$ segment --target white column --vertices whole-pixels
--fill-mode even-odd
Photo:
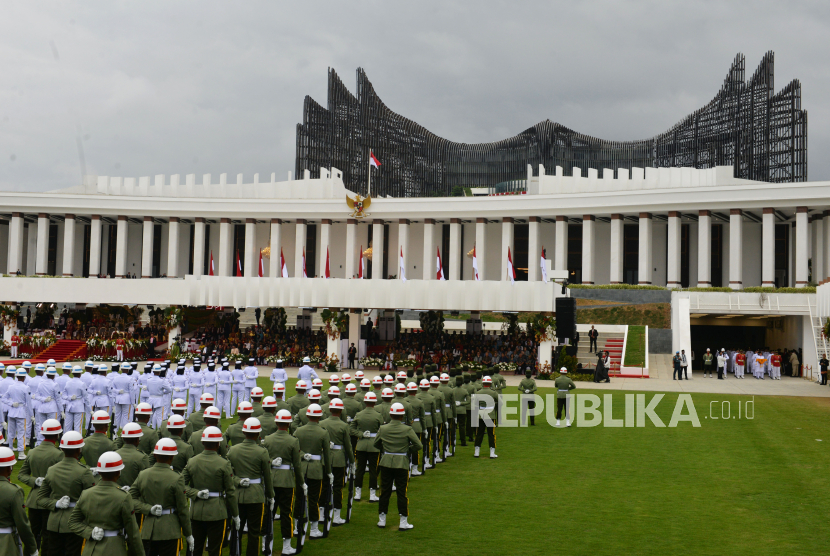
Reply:
[[[127,250],[128,240],[128,221],[126,216],[120,215],[117,222],[116,252],[115,271],[116,278],[124,278],[126,271]]]
[[[199,277],[204,274],[205,248],[205,218],[196,216],[194,226],[193,264],[193,276]]]
[[[800,288],[805,287],[808,282],[808,256],[809,258],[808,243],[809,224],[808,221],[808,207],[797,207],[796,218],[795,275],[795,287]]]
[[[90,278],[97,278],[100,274],[101,234],[101,215],[92,215],[90,225],[90,243],[89,266],[89,271],[88,273]]]
[[[652,223],[653,221],[651,213],[644,212],[639,214],[639,232],[638,255],[638,283],[642,285],[651,285],[652,281],[653,268],[652,241]]]
[[[349,346],[353,343],[358,351],[355,364],[356,366],[358,365],[357,360],[363,356],[360,349],[361,346],[360,341],[360,333],[362,322],[362,309],[351,309],[349,313],[349,336],[348,340]],[[348,367],[348,359],[345,362]]]
[[[540,245],[541,219],[532,215],[528,220],[528,281],[534,282],[540,280],[541,269],[540,264],[542,247]]]
[[[384,223],[382,219],[374,219],[373,224],[372,255],[372,274],[371,279],[377,280],[384,279],[383,273],[384,261]]]
[[[243,273],[244,277],[257,277],[259,261],[258,254],[255,250],[256,242],[256,226],[255,219],[247,218],[245,222],[245,240],[244,255],[245,257]]]
[[[437,272],[436,263],[436,254],[434,238],[435,225],[433,219],[428,218],[424,220],[423,243],[422,280],[434,280]]]
[[[475,248],[479,277],[482,281],[486,279],[486,218],[476,218],[476,239]]]
[[[729,267],[729,287],[735,290],[739,290],[743,288],[742,272],[742,257],[743,253],[742,232],[743,226],[741,209],[730,209],[730,226],[729,230],[730,236]]]
[[[555,242],[554,265],[554,270],[567,270],[567,256],[568,234],[568,223],[565,216],[556,216]]]
[[[358,255],[356,241],[357,219],[347,219],[346,224],[346,232],[345,275],[346,279],[356,278],[357,274],[357,263]],[[351,320],[356,320],[358,315],[351,315],[350,325],[351,327]]]
[[[667,287],[672,288],[681,288],[681,237],[682,225],[680,213],[676,211],[670,211],[668,215],[668,235],[667,258]]]
[[[38,216],[37,237],[36,256],[36,264],[35,273],[38,275],[44,275],[47,273],[49,230],[49,226],[50,222],[48,214],[40,213]]]
[[[813,239],[812,252],[812,282],[819,283],[823,281],[825,277],[824,270],[824,224],[823,213],[818,213],[812,217],[813,230],[812,241]]]
[[[623,249],[623,218],[621,214],[611,214],[610,241],[610,284],[621,284],[623,281],[623,260],[624,256]]]
[[[396,252],[395,260],[398,260],[402,251],[403,254],[403,259],[406,273],[408,273],[409,247],[409,239],[410,221],[407,219],[400,219],[398,227],[398,248]],[[399,280],[401,277],[400,268],[398,268],[397,273]],[[407,280],[412,277],[407,275]],[[395,266],[400,267],[399,262]]]
[[[26,269],[25,274],[28,276],[34,276],[36,273],[37,249],[38,226],[37,223],[29,223],[27,227],[26,248]]]
[[[169,278],[178,278],[179,232],[179,217],[169,217],[168,240],[168,253],[167,276]]]
[[[64,235],[63,258],[63,267],[62,272],[63,276],[73,276],[75,241],[75,214],[66,214],[64,217]]]
[[[333,220],[329,219],[322,219],[320,227],[320,252],[318,257],[320,262],[318,268],[317,275],[321,277],[325,277],[325,270],[327,254],[327,251],[330,245],[331,224]],[[333,279],[335,272],[330,263],[330,272]]]
[[[830,277],[830,210],[825,210],[823,213],[824,220],[823,227],[823,254],[824,266],[823,275],[825,278]]]
[[[295,255],[294,276],[299,277],[303,277],[303,260],[307,239],[307,225],[305,219],[297,219],[295,227]]]
[[[218,275],[223,276],[232,276],[231,270],[234,262],[231,252],[231,226],[229,218],[221,218],[220,223],[219,253],[215,255],[214,260],[218,270]]]
[[[280,266],[281,240],[281,219],[272,218],[270,222],[270,250],[271,250],[269,262],[269,277],[281,277],[282,275]]]
[[[153,218],[149,216],[144,216],[143,220],[142,239],[142,263],[141,278],[152,278],[153,239],[154,225]]]
[[[711,287],[711,216],[708,210],[699,210],[698,231],[698,287]]]
[[[515,265],[515,255],[513,247],[514,239],[514,223],[512,217],[504,217],[502,221],[501,261],[500,264],[501,267],[500,274],[502,281],[511,279],[507,275],[507,269],[508,249],[509,249]]]
[[[582,232],[583,236],[582,247],[582,284],[594,284],[593,272],[594,268],[595,218],[593,215],[583,215],[583,228]]]
[[[762,287],[775,287],[775,221],[774,208],[764,208],[762,219]],[[788,284],[782,284],[783,287]]]
[[[463,247],[461,243],[461,227],[462,225],[459,218],[451,218],[450,223],[450,244],[449,253],[444,253],[443,256],[449,256],[449,273],[448,280],[461,280],[461,271],[463,252]]]
[[[8,261],[8,266],[7,270],[8,274],[13,275],[19,271],[22,273],[24,269],[22,268],[23,254],[23,232],[24,218],[22,213],[14,212],[12,216],[9,226]]]

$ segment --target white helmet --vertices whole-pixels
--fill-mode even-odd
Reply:
[[[217,427],[213,426],[209,426],[203,430],[201,439],[203,443],[208,442],[220,442],[223,438],[222,431]]]
[[[278,411],[276,416],[275,421],[279,423],[292,423],[292,416],[289,410],[283,409]]]
[[[91,421],[93,425],[98,424],[108,424],[111,422],[110,415],[107,411],[102,410],[98,410],[93,413]]]
[[[402,403],[393,403],[390,409],[390,414],[393,415],[405,415],[405,409]]]
[[[63,434],[60,443],[60,448],[65,449],[73,449],[82,448],[84,445],[84,440],[80,433],[74,430],[70,430]]]
[[[139,438],[143,436],[143,428],[137,423],[131,422],[124,425],[122,432],[122,438]]]
[[[6,447],[0,447],[0,467],[13,467],[17,460],[12,450]]]
[[[186,428],[186,422],[183,416],[177,414],[173,414],[168,418],[167,423],[167,429],[175,429]]]
[[[55,435],[63,433],[62,427],[59,421],[55,419],[47,419],[42,423],[41,428],[41,435]]]
[[[244,433],[260,433],[262,429],[259,419],[251,417],[244,421],[243,427],[242,429]]]
[[[123,470],[125,466],[121,457],[119,454],[113,451],[109,451],[102,454],[99,458],[96,467],[99,473],[104,472],[114,472]]]
[[[156,444],[154,449],[153,454],[165,456],[174,456],[178,454],[177,445],[174,439],[170,438],[161,438]]]

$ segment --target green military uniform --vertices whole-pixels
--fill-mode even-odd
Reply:
[[[703,355],[703,364],[704,378],[707,372],[710,376],[712,373],[712,369],[714,360],[714,356],[710,351],[706,351]]]
[[[246,438],[243,442],[234,444],[229,451],[228,458],[232,465],[234,473],[234,484],[236,488],[236,497],[241,522],[240,533],[247,527],[248,535],[248,554],[255,555],[259,553],[260,538],[264,521],[270,514],[265,505],[266,499],[271,500],[274,496],[271,471],[271,462],[268,451],[257,442]],[[242,487],[239,482],[246,478],[251,481],[248,487]]]
[[[185,420],[185,427],[182,431],[181,437],[184,442],[188,441],[192,434],[194,429],[194,424],[189,420]],[[158,430],[158,439],[165,438],[170,438],[173,436],[167,427],[167,420],[163,418],[161,425]],[[202,421],[202,428],[204,427],[203,420]]]
[[[557,407],[556,416],[557,422],[561,417],[562,409],[566,409],[566,402],[568,392],[576,388],[576,386],[572,380],[564,374],[560,374],[560,376],[555,379],[554,384],[557,390]],[[566,410],[566,418],[568,417]]]
[[[491,376],[492,384],[491,388],[495,390],[498,394],[502,394],[504,389],[507,385],[505,378],[498,372],[498,367],[494,367],[493,369],[495,372]]]
[[[452,389],[457,422],[457,428],[456,435],[460,437],[462,446],[467,446],[467,439],[468,413],[470,406],[470,393],[463,383],[463,379],[457,376],[456,387]]]
[[[191,424],[191,435],[193,431],[200,430],[205,428],[204,415],[204,410],[199,410],[191,413],[187,420],[187,422]]]
[[[361,409],[365,408],[365,404],[364,399],[367,392],[368,394],[368,390],[363,390],[362,388],[355,394],[354,399],[357,401],[361,404]]]
[[[263,408],[262,407],[261,401],[253,401],[253,398],[252,400],[253,411],[251,415],[251,416],[257,418],[259,418],[264,412]]]
[[[422,402],[424,411],[423,432],[423,440],[422,445],[425,447],[423,453],[423,466],[429,465],[429,461],[434,455],[434,450],[430,450],[430,445],[434,446],[434,417],[436,400],[429,391],[420,388],[416,398]]]
[[[195,546],[194,554],[204,554],[206,539],[209,545],[209,553],[213,556],[221,554],[225,528],[233,525],[225,520],[239,515],[233,478],[233,470],[230,462],[212,450],[205,450],[189,460],[182,474],[187,496],[192,499],[191,516]],[[197,493],[203,490],[209,491],[209,499],[198,498]],[[230,507],[231,516],[227,515]]]
[[[281,534],[283,539],[290,539],[293,535],[293,520],[295,489],[302,490],[303,478],[301,471],[300,445],[298,440],[286,431],[277,430],[276,432],[266,437],[263,442],[263,446],[268,452],[271,463],[272,484],[274,489],[275,510],[279,512],[281,523]],[[273,461],[277,458],[281,458],[280,465],[274,465]]]
[[[192,445],[184,441],[179,437],[174,434],[171,438],[175,440],[177,447],[177,455],[174,456],[171,464],[175,472],[181,473],[186,466],[188,462],[194,455],[194,450]]]
[[[384,423],[388,423],[391,419],[390,414],[391,405],[392,405],[391,399],[387,399],[379,398],[379,403],[376,404],[375,409],[381,414]]]
[[[447,451],[451,451],[454,443],[457,412],[453,389],[448,382],[442,382],[438,389],[442,394],[444,398],[444,402],[445,416],[449,424],[448,428],[447,445]]]
[[[93,487],[94,479],[90,469],[73,458],[65,458],[51,467],[49,467],[40,490],[39,508],[52,511],[47,522],[48,544],[55,546],[63,546],[69,554],[79,552],[84,540],[71,531],[69,524],[69,518],[72,509],[84,490]],[[56,503],[64,496],[69,496],[71,507],[66,509],[56,509]]]
[[[156,463],[140,473],[132,485],[130,491],[140,522],[141,537],[145,548],[165,546],[176,543],[178,555],[182,536],[187,537],[192,535],[188,500],[185,495],[186,488],[182,476],[165,464]],[[163,514],[159,516],[152,515],[150,509],[156,505],[161,505]]]
[[[298,393],[288,399],[287,402],[292,415],[296,415],[301,409],[307,407],[311,403],[307,397],[303,394]]]
[[[23,463],[18,473],[18,481],[30,487],[30,491],[26,501],[31,529],[43,553],[45,545],[43,541],[46,537],[46,523],[50,514],[50,510],[39,508],[38,503],[41,496],[41,488],[37,486],[36,481],[38,477],[45,477],[47,472],[50,467],[64,459],[64,453],[52,442],[44,441],[38,446],[29,450],[27,458]]]
[[[331,417],[331,413],[329,409],[331,403],[329,402],[322,406],[322,420],[325,420]],[[348,424],[347,417],[345,411],[341,411],[340,420],[347,424]]]
[[[356,446],[356,475],[355,488],[362,488],[365,471],[368,464],[370,475],[370,489],[377,490],[378,486],[378,467],[380,452],[374,445],[374,441],[380,428],[383,424],[383,419],[379,412],[373,407],[367,407],[356,414],[350,425],[351,436],[358,438]],[[367,431],[371,434],[367,437],[363,434]]]
[[[140,451],[134,446],[130,444],[124,444],[117,452],[121,457],[125,467],[121,472],[120,476],[117,482],[118,486],[130,486],[135,480],[140,472],[151,466],[150,461],[146,453]]]
[[[138,450],[148,455],[154,451],[156,444],[160,438],[159,433],[154,429],[145,423],[135,422],[141,426],[143,434],[140,438],[138,446]],[[115,446],[114,450],[120,449],[124,445],[120,430],[114,442]]]
[[[408,395],[401,396],[397,396],[393,399],[393,403],[401,403],[404,407],[405,413],[402,422],[410,426],[412,425],[413,413],[413,408]]]
[[[17,532],[18,539],[13,534],[0,534],[0,554],[9,555],[19,554],[18,537],[24,548],[24,554],[34,554],[37,549],[36,540],[25,512],[24,497],[23,489],[12,483],[6,477],[0,477],[0,528],[11,528]]]
[[[472,398],[477,389],[473,380],[474,376],[466,372],[466,379],[463,387],[467,390],[471,404]],[[475,425],[472,422],[471,405],[468,403],[467,431],[466,432],[468,441],[474,441],[474,429]]]
[[[84,439],[84,445],[81,449],[81,455],[85,463],[91,468],[95,468],[99,458],[104,452],[117,450],[114,444],[105,433],[95,432]]]
[[[489,445],[492,451],[496,446],[496,440],[495,427],[498,421],[498,394],[491,388],[483,388],[476,393],[476,406],[470,406],[480,408],[476,428],[475,447],[480,448],[485,432],[487,433]],[[489,415],[490,425],[482,418]],[[489,412],[482,409],[485,407],[492,408]]]
[[[140,533],[134,517],[133,501],[129,494],[120,490],[115,482],[102,480],[94,487],[83,492],[69,517],[69,527],[73,533],[85,539],[82,556],[124,556],[128,554],[127,545],[129,545],[129,555],[144,555],[144,550],[140,538]],[[93,529],[97,527],[103,529],[105,536],[98,542],[91,537]]]
[[[276,403],[275,414],[279,412],[280,410],[284,409],[289,411],[290,412],[291,411],[291,407],[288,403],[288,402],[281,398],[277,398]]]
[[[242,430],[244,424],[244,420],[248,418],[246,413],[246,416],[238,421],[230,425],[223,434],[224,439],[230,446],[240,444],[245,440],[245,436]]]
[[[194,432],[189,441],[189,443],[193,450],[193,456],[200,455],[204,450],[201,439],[202,437],[203,429]],[[219,443],[218,454],[224,458],[228,452],[228,445],[223,435],[223,439]]]
[[[536,380],[527,375],[520,383],[518,387],[520,394],[520,399],[522,400],[521,407],[522,412],[525,413],[525,406],[528,410],[535,408],[535,401],[533,401],[533,395],[537,390]],[[530,419],[531,425],[535,425],[535,416],[531,414]],[[522,422],[526,423],[526,418],[524,415],[520,415]]]
[[[343,413],[346,417],[347,424],[348,422],[349,424],[356,414],[364,408],[362,401],[357,399],[355,395],[347,395],[342,399],[344,406]]]
[[[333,501],[334,509],[342,509],[342,490],[345,483],[346,467],[354,464],[354,450],[351,442],[349,425],[342,418],[342,410],[340,417],[331,416],[321,421],[319,425],[329,433],[332,462],[332,472],[334,476],[333,491]]]
[[[307,412],[308,406],[298,409],[298,413],[294,414],[293,420],[290,426],[289,430],[293,433],[301,427],[309,423],[309,420],[307,416]]]
[[[261,437],[263,438],[277,431],[277,427],[274,414],[265,411],[257,418],[260,422],[261,426]]]
[[[393,420],[388,424],[381,426],[373,444],[375,448],[382,451],[383,455],[380,461],[381,473],[381,490],[379,508],[379,514],[387,514],[392,491],[392,485],[395,485],[397,497],[398,511],[401,516],[408,516],[408,504],[407,489],[409,477],[409,454],[411,447],[420,450],[423,446],[412,428],[397,420]]]
[[[315,458],[307,462],[304,458],[301,463],[302,473],[308,488],[308,508],[309,520],[313,522],[319,522],[319,502],[322,491],[323,477],[332,472],[330,445],[328,430],[322,428],[319,423],[311,421],[300,427],[293,434],[299,441],[302,454],[310,454]]]

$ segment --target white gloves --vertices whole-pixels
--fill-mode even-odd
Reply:
[[[460,406],[461,404],[461,402],[460,401],[456,401],[455,404],[456,406]]]
[[[64,420],[66,417],[65,412],[61,412],[61,415]]]
[[[94,477],[98,477],[99,475],[97,468],[90,468],[91,472]]]
[[[350,423],[352,422],[353,418],[349,416],[347,416],[347,422]]]
[[[246,488],[250,485],[250,479],[248,478],[241,478],[240,481],[239,486]]]
[[[197,498],[201,499],[206,500],[209,498],[209,490],[205,489],[198,492],[197,493]]]
[[[18,402],[13,402],[12,405],[13,408],[18,408],[20,405],[20,403]]]
[[[52,401],[52,397],[51,396],[47,396],[43,401],[45,403],[51,402]]]
[[[351,471],[352,475],[356,475],[356,463],[352,463],[351,466]]]
[[[127,493],[129,493],[130,489],[130,486],[128,485],[126,485],[119,488],[123,491]]]
[[[150,514],[154,516],[161,516],[162,514],[162,506],[157,504],[158,505],[153,505],[150,509]]]
[[[39,488],[42,484],[44,480],[44,477],[37,477],[35,480],[35,485]]]
[[[280,457],[278,457],[271,461],[273,466],[278,466],[282,465],[282,458]]]
[[[241,522],[240,517],[237,516],[232,518],[233,520],[234,526],[237,531],[239,530],[241,526]]]
[[[328,476],[329,481],[330,485],[333,485],[334,483],[334,477],[333,473],[329,473]]]
[[[303,459],[306,461],[311,461],[312,459],[312,455],[307,453],[306,452],[303,456]]]
[[[275,503],[275,501],[272,497],[271,499],[268,499],[269,507],[270,511],[273,511]]]
[[[371,437],[371,432],[367,430],[365,432],[364,430],[363,436],[364,438],[368,438]]]
[[[330,442],[330,449],[334,449],[335,444],[332,442]]]
[[[39,553],[37,549],[36,548],[35,552],[32,553],[31,556],[38,556]]]
[[[527,394],[531,393],[530,392],[530,390],[529,389],[525,389],[525,391],[523,391]]]
[[[123,389],[119,389],[118,392],[118,394],[123,394],[125,393]]]
[[[75,395],[71,395],[70,399],[71,401],[75,401],[77,398],[77,396]]]
[[[99,390],[97,390],[96,393],[97,396],[99,396],[103,393]]]
[[[147,386],[145,385],[141,385],[141,389],[144,390],[148,389],[147,388]]]
[[[65,509],[69,508],[70,500],[69,496],[64,496],[58,500],[55,505],[57,509]]]
[[[304,483],[302,486],[303,492],[306,497],[308,494],[308,489],[307,484]]]
[[[95,540],[95,541],[99,541],[103,539],[104,535],[104,531],[102,528],[98,527],[94,527],[91,534],[91,538]]]
[[[186,536],[186,540],[188,545],[189,552],[193,552],[195,548],[195,540],[193,536],[192,535],[187,537]]]

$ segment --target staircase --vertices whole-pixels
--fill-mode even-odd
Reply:
[[[610,333],[600,331],[597,340],[597,346],[599,351],[608,351],[610,358],[610,365],[609,374],[614,375],[620,373],[621,362],[625,338],[623,333]],[[596,368],[597,358],[596,354],[589,352],[590,343],[588,339],[587,334],[580,331],[580,338],[579,347],[577,355],[578,361],[591,372]]]
[[[57,340],[54,344],[33,358],[29,360],[32,364],[42,363],[46,363],[49,359],[53,359],[57,362],[76,361],[86,358],[86,342],[77,340]],[[8,360],[3,362],[7,365],[20,365],[24,360]]]
[[[830,354],[830,345],[828,345],[828,340],[823,333],[824,323],[822,318],[816,314],[818,309],[809,305],[810,315],[810,320],[812,328],[812,334],[816,351],[816,361],[820,361],[823,355],[826,353]],[[820,375],[819,369],[812,369],[812,376],[809,369],[802,368],[802,375],[819,381]]]

